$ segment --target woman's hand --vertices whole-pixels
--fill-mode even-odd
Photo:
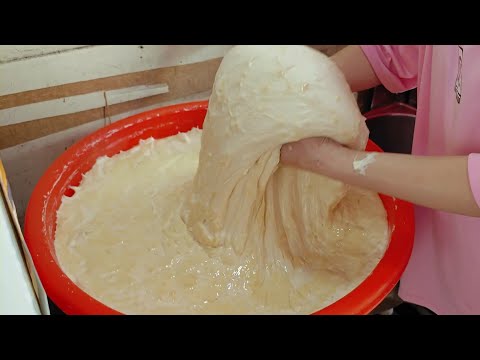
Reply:
[[[281,149],[280,160],[282,164],[318,173],[328,172],[327,166],[331,165],[330,161],[333,161],[340,156],[344,156],[348,153],[348,149],[336,142],[328,138],[320,137],[314,137],[283,145]]]
[[[282,164],[321,174],[341,181],[345,183],[399,198],[422,206],[459,214],[470,216],[480,217],[480,209],[472,194],[468,172],[468,156],[445,156],[441,157],[369,152],[352,150],[341,145],[332,140],[321,138],[310,138],[282,145],[280,160]]]

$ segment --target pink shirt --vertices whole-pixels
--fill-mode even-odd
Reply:
[[[397,46],[361,46],[381,82],[390,92],[399,93],[417,87],[417,115],[412,153],[418,155],[469,155],[468,170],[471,191],[480,207],[480,46],[460,45],[426,46],[401,45]],[[400,282],[399,296],[405,301],[425,306],[438,314],[480,314],[480,218],[469,217],[442,212],[416,206],[416,236],[412,256]]]

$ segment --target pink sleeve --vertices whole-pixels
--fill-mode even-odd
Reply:
[[[401,93],[412,89],[417,86],[417,81],[419,61],[419,46],[415,45],[365,45],[361,47],[376,74],[383,86],[392,93]]]
[[[468,158],[468,171],[470,186],[475,199],[480,208],[480,154],[470,154]]]

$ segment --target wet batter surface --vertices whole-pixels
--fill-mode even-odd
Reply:
[[[240,253],[229,246],[210,247],[202,245],[193,238],[182,218],[185,204],[192,191],[192,183],[198,167],[202,131],[193,128],[190,132],[159,140],[147,139],[138,146],[111,158],[100,158],[92,169],[87,173],[72,197],[64,198],[58,213],[55,247],[58,260],[64,272],[83,290],[106,305],[126,314],[309,314],[326,306],[348,293],[370,274],[386,250],[389,236],[385,210],[377,194],[359,189],[350,189],[332,213],[328,226],[323,231],[324,245],[328,247],[328,256],[321,257],[314,267],[297,262],[288,257],[276,257],[274,262],[266,263],[253,252]]]

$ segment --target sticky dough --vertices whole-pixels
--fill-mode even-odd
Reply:
[[[198,171],[195,177],[193,191],[183,217],[195,239],[206,247],[231,246],[239,253],[251,252],[268,267],[279,259],[288,258],[293,263],[305,263],[340,271],[351,266],[352,259],[343,256],[324,234],[331,221],[334,209],[344,197],[348,189],[345,184],[319,175],[279,166],[279,152],[282,144],[313,136],[329,137],[352,148],[363,149],[368,138],[368,131],[355,99],[341,72],[328,57],[306,46],[237,46],[226,55],[217,73],[204,125]],[[344,243],[342,248],[345,253],[358,246],[353,238],[350,243]],[[361,262],[366,259],[357,258],[352,261]]]
[[[322,176],[279,166],[279,151],[281,144],[309,136],[327,136],[354,148],[364,148],[368,133],[354,99],[338,69],[322,54],[301,46],[237,46],[228,53],[218,70],[203,130],[196,129],[160,140],[147,139],[131,149],[109,158],[101,157],[83,179],[72,197],[64,197],[57,215],[55,250],[60,265],[69,278],[88,294],[110,307],[127,314],[308,314],[327,306],[353,289],[372,272],[388,245],[388,229],[385,210],[377,194],[345,185]]]

